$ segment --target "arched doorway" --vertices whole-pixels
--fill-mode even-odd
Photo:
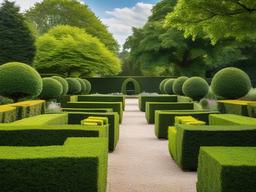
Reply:
[[[139,82],[132,78],[127,78],[129,79],[124,80],[122,84],[121,92],[126,95],[136,95],[140,93],[141,92]]]

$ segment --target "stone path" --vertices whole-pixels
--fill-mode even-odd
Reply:
[[[113,153],[109,154],[108,181],[108,192],[196,192],[196,173],[190,172],[183,172],[170,158],[168,150],[168,141],[164,140],[158,140],[154,135],[154,126],[146,124],[145,114],[139,111],[138,106],[138,99],[126,99],[126,110],[124,113],[123,123],[120,128],[120,138],[117,149]]]

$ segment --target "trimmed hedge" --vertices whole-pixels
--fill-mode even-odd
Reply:
[[[143,95],[139,96],[139,107],[140,111],[145,112],[146,102],[177,102],[177,100],[178,100],[176,95]]]
[[[121,93],[126,94],[124,95],[136,95],[140,93],[141,93],[141,89],[140,85],[138,81],[132,78],[129,78],[125,80],[122,83],[121,89]],[[127,92],[127,86],[130,83],[132,83],[134,87],[134,90],[128,90],[130,92]],[[130,91],[134,91],[134,94],[132,92]]]
[[[178,95],[184,95],[183,91],[182,89],[183,85],[188,78],[189,77],[182,76],[176,79],[175,80],[173,84],[173,92]]]
[[[165,111],[157,110],[155,112],[155,134],[157,138],[163,138],[167,139],[168,137],[168,127],[170,126],[174,126],[175,124],[175,117],[178,116],[186,116],[188,115],[193,117],[197,119],[205,122],[208,123],[208,119],[210,114],[219,113],[216,111],[205,111],[187,110],[180,110],[178,111],[174,110],[170,111],[164,110]]]
[[[120,102],[69,102],[65,105],[63,106],[66,108],[112,108],[113,110],[113,112],[117,112],[119,115],[119,120],[120,124],[122,122],[123,112],[122,107],[122,103]]]
[[[57,80],[52,78],[47,77],[49,78],[43,78],[43,88],[41,94],[40,93],[39,98],[46,99],[46,100],[51,99],[55,99],[61,96],[63,92],[63,88],[62,84]]]
[[[10,104],[7,105],[13,107],[17,108],[17,119],[23,119],[25,118],[34,116],[44,114],[46,109],[45,103],[46,104],[44,100],[32,100],[30,101],[26,101]]]
[[[231,114],[211,114],[209,117],[209,124],[212,125],[256,125],[256,119],[254,118],[237,115]]]
[[[66,78],[66,80],[68,83],[69,88],[68,93],[70,95],[79,94],[81,92],[82,88],[80,82],[75,78]]]
[[[87,85],[83,79],[77,78],[77,79],[79,82],[81,86],[81,89],[80,94],[86,94],[87,92]]]
[[[65,112],[78,112],[76,111],[83,112],[99,112],[103,113],[108,112],[113,112],[113,109],[111,108],[62,108],[62,111]]]
[[[255,191],[256,187],[256,151],[256,147],[202,147],[200,150],[198,170],[198,174],[197,191],[200,192],[251,192]]]
[[[45,191],[49,192],[62,191],[76,192],[89,191],[106,192],[107,172],[107,139],[98,139],[96,138],[92,140],[82,139],[68,140],[64,146],[30,147],[0,147],[0,180],[1,178],[0,186],[2,191],[9,192],[13,191],[26,192],[41,192]]]
[[[86,85],[86,90],[85,94],[89,94],[91,91],[91,87],[92,89],[91,84],[88,80],[84,79],[82,79]]]
[[[63,78],[59,76],[53,76],[50,78],[52,78],[60,82],[62,85],[63,90],[61,95],[64,96],[68,93],[69,87],[69,85],[67,81]]]
[[[176,142],[176,151],[177,157],[176,161],[179,166],[184,170],[189,170],[194,171],[197,169],[199,150],[201,146],[245,146],[247,147],[252,146],[256,146],[256,127],[254,126],[242,125],[244,126],[220,126],[222,125],[216,126],[212,126],[202,125],[198,126],[188,125],[181,125],[177,124],[176,127],[177,132],[175,136]],[[170,141],[174,138],[170,137]],[[168,129],[172,129],[171,127]]]
[[[171,94],[169,95],[174,94],[173,87],[173,85],[175,81],[175,79],[169,79],[165,82],[164,87],[164,92],[167,94]]]
[[[160,93],[165,94],[166,94],[166,93],[164,89],[166,81],[168,81],[168,79],[165,79],[161,81],[159,85],[159,87]]]
[[[86,102],[90,101],[95,102],[122,102],[123,107],[123,111],[125,108],[125,96],[123,95],[78,95],[77,97],[77,101],[80,102]]]
[[[147,121],[149,124],[153,124],[155,121],[155,111],[158,110],[193,110],[194,108],[194,103],[190,103],[182,102],[179,103],[175,102],[147,102],[146,105],[146,113],[145,113]]]
[[[2,105],[1,107],[0,105],[0,123],[9,123],[17,120],[17,111],[16,107],[14,107],[6,105]]]
[[[23,98],[30,97],[35,98],[40,95],[40,94],[42,90],[42,81],[41,77],[37,71],[33,68],[23,63],[16,62],[12,62],[0,66],[0,95],[13,98],[13,99],[17,100]]]
[[[119,138],[119,117],[117,113],[115,112],[102,113],[90,112],[80,112],[76,111],[78,112],[69,112],[68,115],[68,124],[80,124],[81,120],[85,119],[91,116],[103,117],[107,117],[109,122],[109,131],[108,135],[109,137],[109,149],[110,151],[114,151],[118,142]]]
[[[243,71],[237,68],[231,67],[227,67],[217,72],[212,79],[211,88],[215,95],[227,99],[236,99],[240,98],[244,96],[249,92],[252,87],[251,85],[251,81],[248,75]]]

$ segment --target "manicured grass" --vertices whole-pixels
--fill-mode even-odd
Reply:
[[[243,147],[202,147],[200,150],[198,170],[198,174],[197,191],[200,192],[254,192],[256,188],[256,147],[249,147],[251,148]]]

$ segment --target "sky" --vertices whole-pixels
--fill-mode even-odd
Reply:
[[[151,14],[151,10],[154,4],[158,2],[158,0],[78,0],[85,3],[91,8],[91,9],[102,21],[106,25],[107,25],[109,30],[114,36],[120,45],[123,45],[127,37],[132,34],[132,27],[141,27],[146,23],[147,19]],[[16,4],[20,6],[23,12],[33,6],[36,2],[40,2],[43,0],[11,0],[16,2]],[[0,0],[0,3],[4,1]]]

